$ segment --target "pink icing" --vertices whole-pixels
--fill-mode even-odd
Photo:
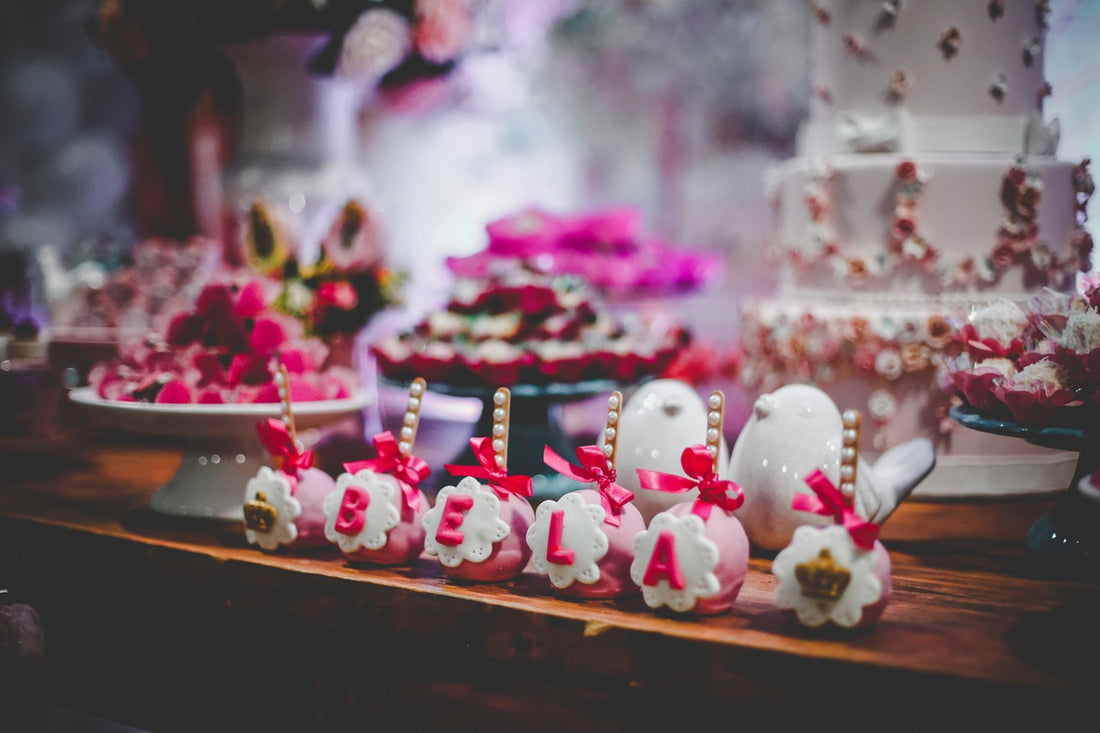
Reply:
[[[496,582],[514,579],[523,571],[531,557],[531,551],[525,540],[527,530],[535,521],[534,511],[530,503],[523,497],[509,493],[500,499],[499,517],[511,526],[511,531],[502,541],[493,543],[492,553],[485,560],[478,562],[463,561],[453,568],[444,566],[445,573],[448,577],[477,582]],[[442,527],[447,515],[445,511],[441,518],[440,526]],[[447,500],[459,498],[463,495],[451,495]]]
[[[573,563],[575,552],[562,546],[562,537],[564,528],[565,512],[561,510],[557,510],[550,515],[549,522],[547,556],[548,561],[559,564],[569,565]]]
[[[465,513],[473,507],[474,499],[470,495],[457,494],[448,496],[440,517],[439,524],[435,536],[436,541],[443,545],[454,547],[460,545],[464,540],[464,535],[460,528],[464,520]]]
[[[682,591],[685,587],[683,575],[675,550],[675,538],[672,532],[664,531],[659,534],[648,562],[643,581],[644,585],[655,585],[662,580],[666,580],[671,588]]]
[[[370,502],[370,493],[360,486],[350,485],[345,489],[334,525],[335,531],[347,535],[354,535],[362,530],[366,521],[366,511]]]
[[[637,587],[630,578],[630,568],[634,557],[632,542],[633,536],[646,529],[645,520],[632,501],[622,506],[621,521],[619,527],[603,523],[602,529],[608,539],[609,546],[606,554],[597,564],[600,571],[600,579],[593,584],[574,582],[565,588],[552,588],[555,593],[570,597],[596,599],[617,597],[637,592]],[[588,504],[601,505],[600,493],[592,489],[583,489],[578,492]]]

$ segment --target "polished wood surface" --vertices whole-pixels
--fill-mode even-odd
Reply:
[[[174,472],[181,451],[169,441],[128,441],[89,429],[49,438],[0,439],[0,585],[39,611],[46,631],[47,660],[44,695],[53,703],[151,730],[316,730],[342,725],[498,730],[647,730],[683,722],[749,725],[812,723],[817,729],[913,728],[969,718],[1007,727],[1093,718],[1100,693],[1100,577],[1086,570],[1044,567],[1027,556],[1023,541],[1028,528],[1058,497],[978,501],[909,501],[886,523],[881,536],[893,562],[894,595],[878,626],[862,633],[814,633],[792,625],[774,605],[769,556],[757,554],[732,612],[699,620],[650,611],[638,596],[620,601],[570,601],[552,596],[547,580],[530,571],[509,584],[461,585],[445,579],[437,562],[425,555],[415,568],[369,569],[351,566],[335,553],[267,554],[247,545],[239,526],[166,518],[146,508],[151,493]]]

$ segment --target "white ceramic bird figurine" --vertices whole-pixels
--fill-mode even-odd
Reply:
[[[821,515],[793,510],[790,504],[795,493],[812,493],[803,479],[816,469],[821,469],[834,484],[839,486],[843,428],[842,413],[825,391],[811,385],[793,384],[757,398],[751,416],[734,443],[727,476],[743,488],[745,501],[737,513],[753,546],[769,551],[778,551],[788,545],[796,528],[804,524],[822,524]],[[856,471],[855,510],[864,519],[881,525],[935,466],[935,451],[932,442],[925,438],[915,438],[887,451],[871,466],[859,457]]]
[[[708,408],[702,396],[688,383],[673,379],[655,379],[640,386],[625,401],[620,418],[617,439],[617,475],[619,484],[635,494],[634,503],[647,523],[658,513],[697,494],[696,489],[686,495],[641,488],[637,473],[638,468],[674,474],[682,474],[681,457],[685,447],[706,443],[708,424]],[[728,447],[723,437],[719,449],[718,473],[725,476],[728,466]]]

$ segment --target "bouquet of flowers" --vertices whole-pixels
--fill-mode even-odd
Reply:
[[[1090,408],[1100,408],[1100,280],[1093,276],[1079,276],[1077,291],[1070,295],[1048,290],[1034,297],[1023,307],[1005,299],[975,310],[956,335],[964,350],[959,356],[945,361],[939,375],[940,385],[948,392],[976,409],[996,415],[1003,415],[1025,425],[1045,425],[1053,421],[1068,422],[1092,416]]]

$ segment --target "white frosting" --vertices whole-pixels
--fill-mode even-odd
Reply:
[[[809,627],[817,627],[829,622],[848,628],[858,625],[863,615],[863,608],[879,601],[883,593],[883,585],[875,573],[875,555],[873,551],[860,549],[853,541],[845,527],[833,525],[826,527],[801,526],[795,531],[791,544],[777,554],[772,565],[772,573],[776,577],[775,602],[782,609],[794,611],[800,623]],[[827,599],[806,595],[796,577],[796,565],[815,561],[823,549],[827,549],[835,562],[850,571],[851,579],[843,593],[837,599]]]
[[[814,0],[823,15],[812,20],[813,85],[818,92],[812,100],[811,121],[803,135],[800,153],[813,154],[859,150],[854,141],[879,142],[863,152],[883,152],[882,138],[892,138],[890,150],[1022,153],[1048,144],[1030,131],[1041,122],[1045,30],[1038,16],[1038,3],[1033,0],[1006,0],[1002,16],[992,17],[989,0],[913,1],[902,3],[894,15],[886,15],[887,4],[870,0]],[[952,51],[940,42],[953,28],[959,32]],[[900,85],[894,82],[899,71],[904,76]]]
[[[464,562],[481,563],[491,555],[494,543],[503,541],[511,531],[510,525],[500,518],[501,501],[489,486],[482,484],[472,477],[465,477],[455,486],[447,486],[441,489],[437,495],[434,506],[423,515],[421,522],[426,532],[425,549],[428,554],[438,556],[441,563],[447,567],[455,567]],[[462,535],[462,542],[453,546],[439,542],[437,536],[442,516],[446,508],[448,496],[463,495],[473,498],[472,506],[465,514],[458,529]]]
[[[558,588],[565,588],[576,582],[591,585],[600,579],[599,561],[608,553],[609,541],[602,525],[606,515],[602,506],[585,503],[582,495],[576,492],[569,492],[556,501],[550,500],[543,501],[537,508],[535,522],[527,529],[526,540],[532,551],[533,562],[537,571],[548,576],[552,584]],[[547,556],[552,514],[557,511],[564,512],[561,541],[561,547],[574,553],[571,565],[549,561]]]
[[[716,595],[721,589],[715,570],[719,561],[719,551],[717,545],[706,537],[704,523],[700,516],[689,513],[679,518],[667,511],[656,514],[646,531],[636,534],[631,544],[635,557],[631,565],[631,579],[641,588],[646,605],[654,609],[666,606],[678,612],[690,611],[698,600]],[[665,577],[659,577],[653,585],[646,585],[644,580],[656,549],[660,534],[670,532],[674,539],[676,561],[684,581],[684,589],[673,588]]]
[[[345,472],[338,477],[335,490],[326,496],[323,503],[323,510],[325,517],[325,535],[328,540],[336,544],[343,553],[353,553],[361,547],[371,550],[378,550],[385,546],[389,531],[397,527],[400,521],[400,511],[393,501],[400,489],[395,478],[388,474],[378,474],[368,468],[353,474]],[[345,494],[349,487],[356,487],[366,492],[368,499],[362,528],[353,535],[337,531],[336,526]]]
[[[245,531],[247,541],[266,550],[275,550],[281,545],[289,545],[297,539],[298,531],[295,521],[302,513],[301,503],[291,494],[291,487],[287,476],[282,472],[263,465],[252,479],[247,482],[245,493],[245,502],[255,500],[258,493],[263,492],[265,501],[273,506],[277,513],[276,521],[270,530],[266,532],[257,531],[246,526]]]

